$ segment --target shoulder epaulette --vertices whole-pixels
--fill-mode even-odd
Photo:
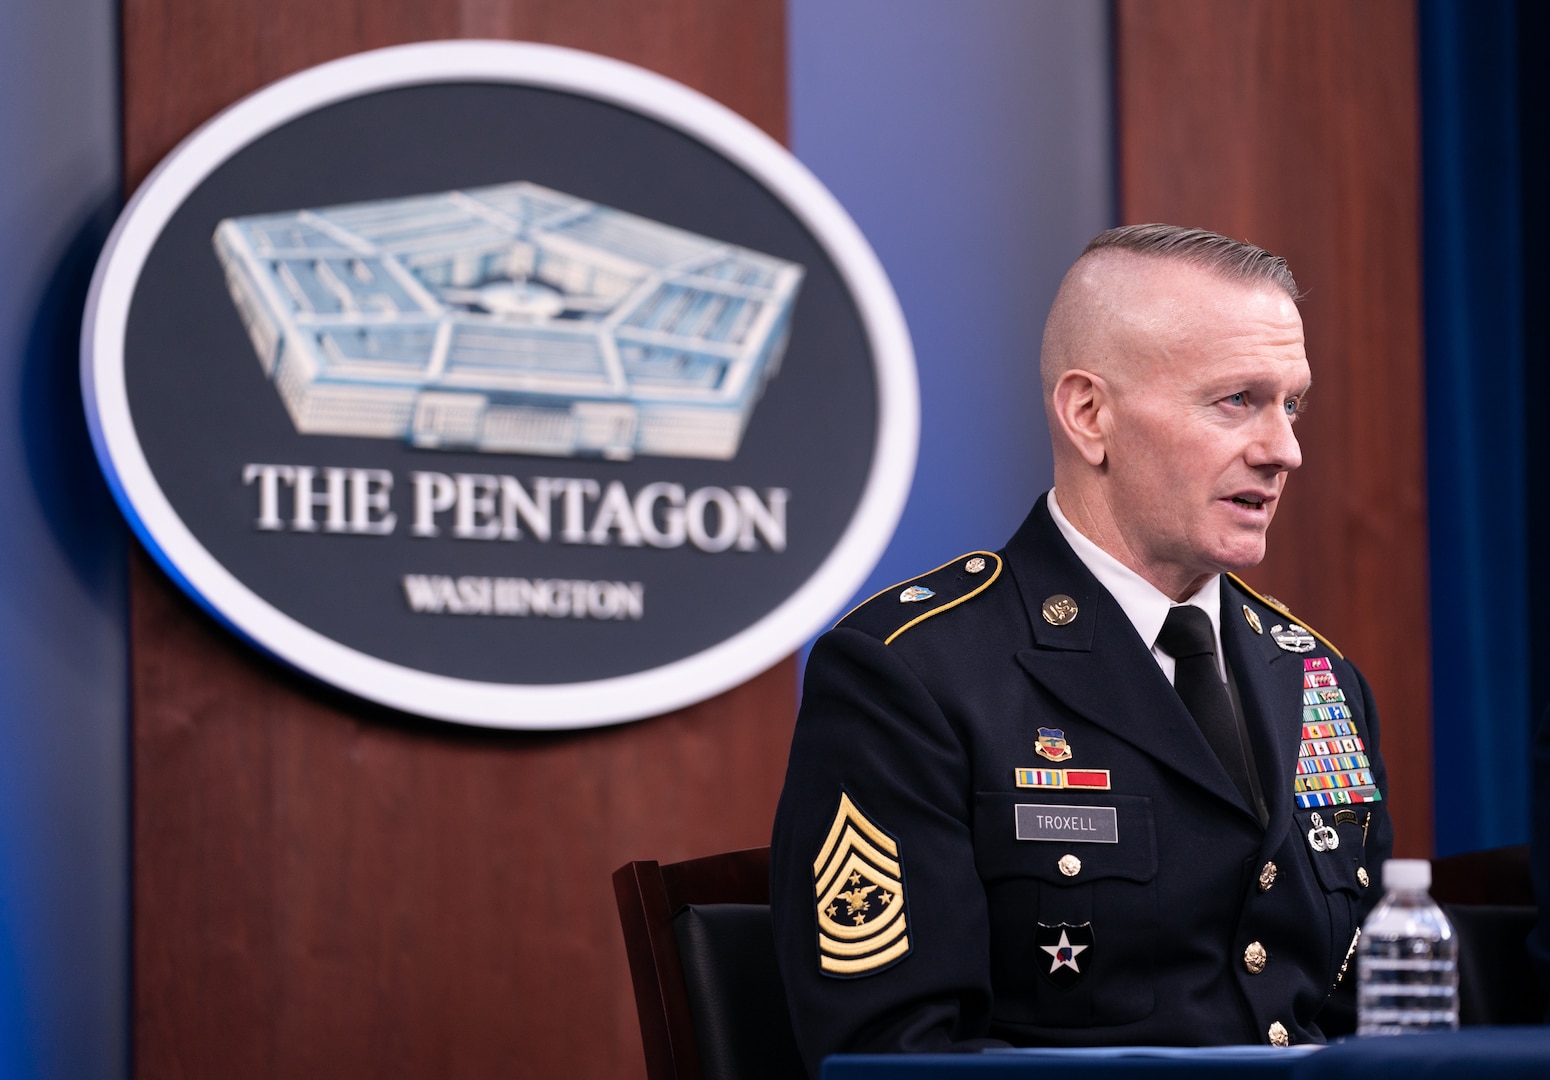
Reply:
[[[1300,626],[1331,650],[1339,658],[1344,659],[1343,653],[1330,641],[1304,620],[1296,616],[1279,600],[1271,596],[1261,594],[1256,591],[1235,574],[1229,573],[1225,577],[1239,589],[1266,606],[1280,613]]]
[[[976,550],[924,574],[881,591],[859,605],[841,619],[838,625],[870,634],[890,644],[906,631],[934,616],[964,603],[985,591],[1000,577],[1003,565],[1002,557],[990,552]]]

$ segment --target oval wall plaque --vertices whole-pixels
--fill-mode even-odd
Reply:
[[[239,102],[194,133],[155,170],[121,215],[95,272],[83,337],[82,377],[93,443],[117,500],[140,538],[172,578],[235,632],[301,671],[367,699],[440,720],[510,728],[580,727],[642,718],[707,698],[765,670],[827,624],[873,568],[901,515],[915,464],[919,414],[913,356],[897,301],[873,252],[833,197],[784,148],[726,108],[675,82],[617,61],[553,46],[441,41],[368,52],[298,73]]]

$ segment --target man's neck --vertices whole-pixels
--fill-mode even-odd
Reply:
[[[1185,572],[1166,566],[1160,566],[1143,558],[1127,540],[1107,500],[1083,484],[1061,484],[1057,479],[1056,488],[1060,509],[1069,524],[1100,549],[1131,570],[1175,602],[1183,603],[1195,594],[1214,574],[1187,576]]]

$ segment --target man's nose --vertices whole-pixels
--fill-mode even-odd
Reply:
[[[1267,415],[1250,450],[1249,464],[1258,467],[1274,467],[1277,472],[1291,472],[1302,465],[1300,445],[1295,435],[1292,417],[1278,409]]]

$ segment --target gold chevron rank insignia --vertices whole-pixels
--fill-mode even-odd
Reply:
[[[907,933],[903,878],[897,842],[868,819],[842,791],[838,810],[814,866],[820,969],[834,977],[853,977],[883,970],[907,956],[912,948]]]

